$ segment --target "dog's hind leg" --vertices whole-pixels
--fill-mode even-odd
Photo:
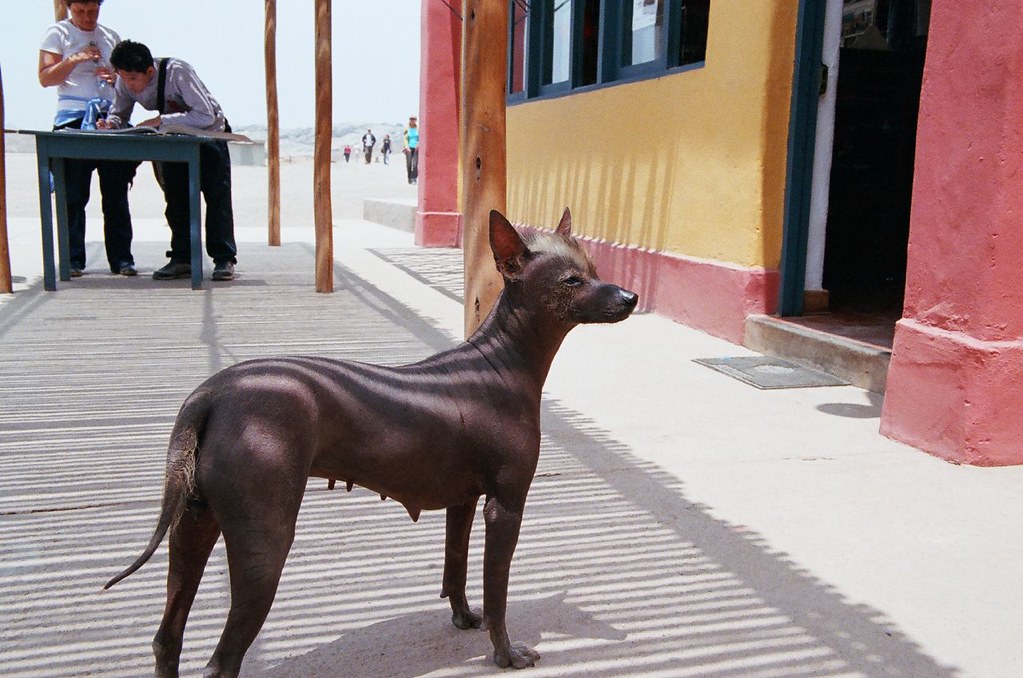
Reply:
[[[185,625],[209,556],[220,534],[220,529],[211,511],[204,510],[196,516],[191,513],[183,514],[171,531],[169,546],[169,564],[167,584],[167,601],[161,624],[153,642],[153,649],[156,660],[156,675],[160,677],[177,677]]]
[[[302,496],[303,484],[295,493],[285,492],[260,498],[261,505],[256,507],[239,502],[239,512],[233,512],[230,517],[221,515],[230,577],[231,603],[227,621],[218,644],[208,664],[204,675],[210,677],[234,677],[238,675],[246,652],[262,627],[274,600],[284,565],[294,539],[296,522]]]
[[[449,507],[446,512],[446,545],[442,592],[440,597],[448,597],[452,612],[452,621],[455,626],[461,629],[480,628],[483,616],[478,612],[470,609],[465,594],[470,534],[478,501],[478,497],[461,505]]]

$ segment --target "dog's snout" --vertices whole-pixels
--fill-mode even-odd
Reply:
[[[625,306],[631,309],[637,305],[639,297],[637,293],[624,289],[619,289],[618,295],[621,303]]]

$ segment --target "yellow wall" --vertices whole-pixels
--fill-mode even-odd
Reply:
[[[643,81],[510,106],[507,113],[508,149],[508,214],[513,221],[552,228],[566,205],[572,208],[575,234],[662,251],[749,266],[778,267],[780,257],[787,139],[798,0],[714,0],[711,5],[706,65],[701,68]]]

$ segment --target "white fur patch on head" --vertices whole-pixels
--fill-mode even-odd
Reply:
[[[574,240],[567,239],[551,231],[543,230],[529,230],[523,239],[529,250],[536,253],[547,253],[573,261],[582,270],[590,270],[592,266],[589,258],[585,252]]]

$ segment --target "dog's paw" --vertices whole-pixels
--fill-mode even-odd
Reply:
[[[518,669],[534,666],[535,663],[540,657],[539,653],[526,645],[518,644],[512,644],[505,651],[495,650],[494,657],[494,661],[497,666],[501,668],[505,668],[512,667]]]
[[[452,617],[452,623],[458,628],[463,630],[474,629],[481,629],[483,617],[479,610],[466,609],[465,611],[457,612],[453,612]]]

